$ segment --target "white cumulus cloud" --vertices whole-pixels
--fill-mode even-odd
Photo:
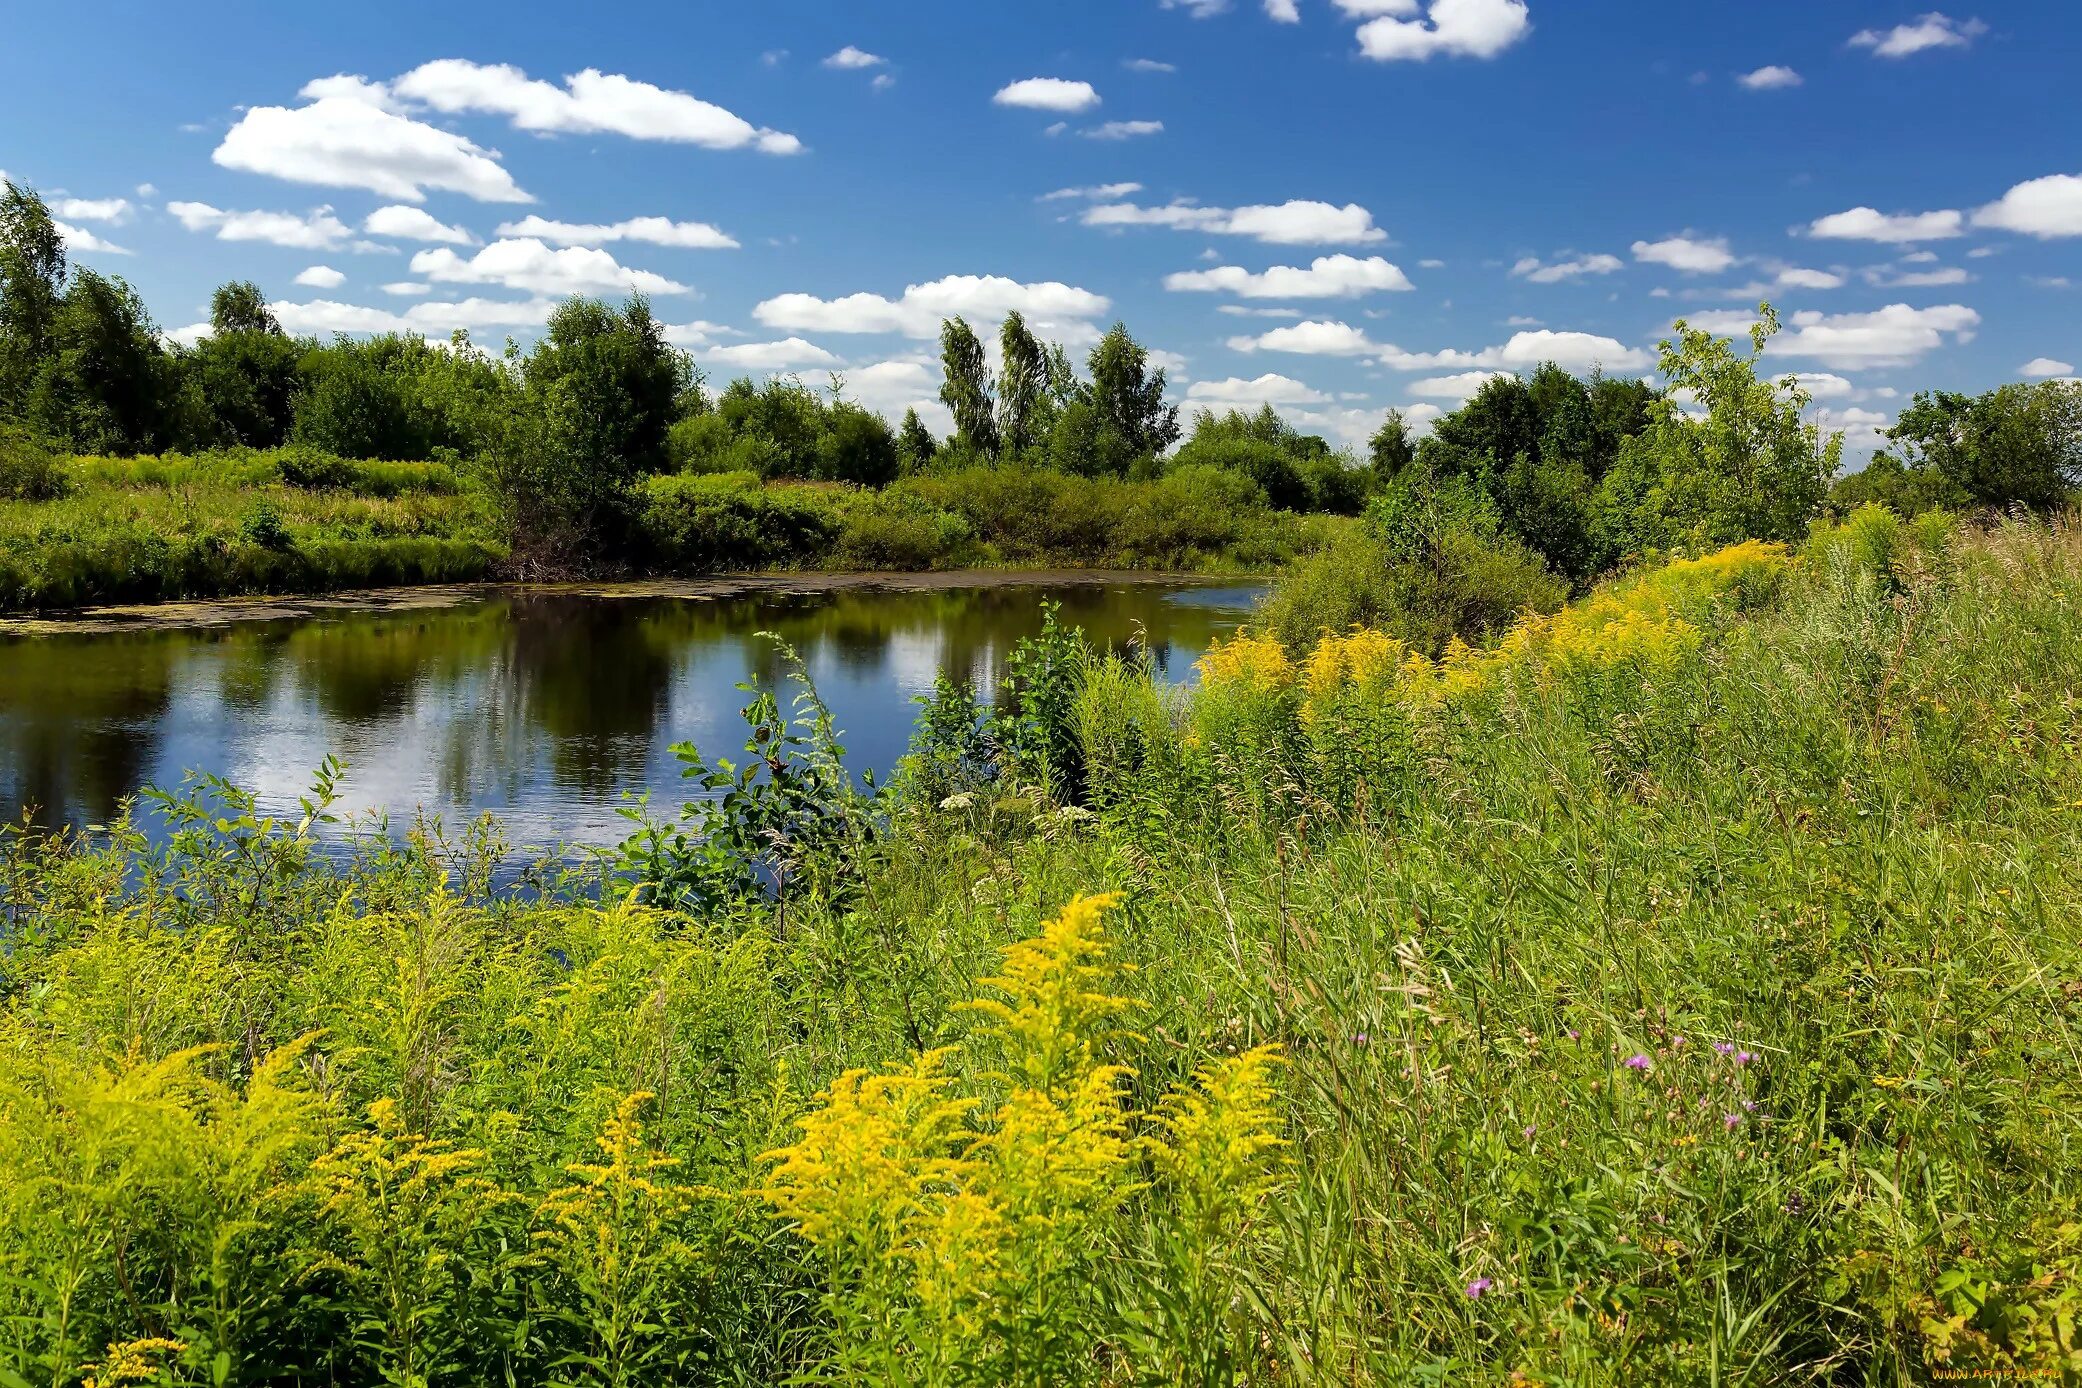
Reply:
[[[213,232],[218,240],[237,242],[260,242],[297,249],[331,249],[340,245],[352,234],[349,228],[323,206],[304,217],[288,212],[222,210],[205,203],[175,200],[167,204],[167,210],[190,232]]]
[[[2038,357],[2019,368],[2019,375],[2029,378],[2065,377],[2074,375],[2075,367],[2070,363],[2047,357]]]
[[[1005,277],[957,275],[907,287],[896,300],[874,293],[858,293],[831,300],[804,293],[785,293],[756,304],[753,317],[769,327],[793,332],[892,333],[918,339],[936,339],[943,319],[961,315],[975,324],[992,324],[1011,311],[1019,311],[1039,333],[1066,341],[1095,341],[1097,334],[1090,324],[1111,309],[1110,300],[1093,292],[1058,282],[1022,283]]]
[[[707,349],[703,354],[704,361],[747,370],[777,371],[805,367],[830,367],[839,365],[841,359],[827,350],[802,338],[792,336],[780,341],[741,344]]]
[[[53,218],[53,226],[65,244],[68,254],[100,254],[131,255],[131,251],[109,241],[90,230]]]
[[[1973,225],[2012,231],[2044,239],[2082,235],[2082,175],[2053,175],[2024,182],[2012,187],[2000,200],[1977,210],[1973,215]]]
[[[1376,61],[1425,61],[1436,55],[1493,58],[1525,37],[1531,26],[1525,0],[1432,0],[1427,13],[1416,18],[1418,6],[1411,2],[1357,6],[1359,12],[1379,13],[1360,26],[1357,33],[1361,54]],[[1356,7],[1340,4],[1350,14]]]
[[[1153,207],[1127,203],[1104,203],[1087,208],[1081,219],[1084,225],[1099,227],[1154,226],[1205,233],[1247,236],[1269,244],[1362,244],[1386,240],[1386,233],[1374,224],[1371,212],[1358,204],[1339,206],[1319,201],[1295,200],[1280,204],[1221,208],[1182,202]]]
[[[347,276],[333,267],[322,265],[312,265],[294,276],[294,284],[321,289],[333,289],[344,283]]]
[[[516,222],[503,223],[496,231],[500,237],[531,237],[562,245],[601,245],[616,242],[637,242],[688,249],[736,249],[740,243],[711,224],[695,221],[676,221],[660,216],[637,217],[610,224],[574,224],[531,215]]]
[[[710,149],[751,149],[778,156],[798,153],[803,146],[796,136],[750,123],[728,110],[684,92],[589,68],[565,78],[563,87],[530,76],[513,65],[485,65],[462,59],[440,59],[416,68],[390,83],[389,92],[396,98],[449,114],[480,113],[506,116],[515,128],[534,132],[613,133],[640,140],[693,144]]]
[[[447,248],[420,251],[410,260],[411,271],[433,282],[494,285],[550,296],[633,292],[664,294],[687,292],[687,287],[655,273],[622,266],[605,250],[577,246],[554,249],[535,237],[495,241],[468,259]]]
[[[1122,198],[1143,190],[1143,184],[1136,182],[1120,182],[1101,185],[1057,189],[1036,199],[1042,202],[1069,200],[1110,200]]]
[[[866,51],[849,44],[822,60],[825,67],[844,70],[854,70],[870,68],[885,64],[887,60],[883,57]]]
[[[1536,257],[1522,258],[1512,266],[1511,275],[1542,284],[1556,283],[1591,275],[1605,275],[1624,269],[1624,263],[1614,255],[1602,254],[1571,256],[1546,264]]]
[[[1861,206],[1817,219],[1809,227],[1808,234],[1815,238],[1859,240],[1896,244],[1955,238],[1963,234],[1963,214],[1955,210],[1941,210],[1922,213],[1884,214],[1870,207]]]
[[[1412,394],[1428,397],[1464,401],[1470,398],[1491,380],[1496,379],[1509,373],[1494,371],[1477,370],[1444,376],[1421,379],[1407,387]]]
[[[1082,137],[1091,139],[1117,141],[1162,133],[1165,128],[1163,121],[1151,120],[1119,120],[1105,122],[1078,132]]]
[[[261,106],[249,108],[226,134],[211,157],[223,167],[304,183],[364,189],[381,196],[414,203],[423,201],[428,189],[454,192],[486,202],[526,202],[531,200],[491,152],[460,136],[355,97],[324,96],[300,107]]]
[[[1664,265],[1684,273],[1720,273],[1738,262],[1724,239],[1698,239],[1687,236],[1678,236],[1655,242],[1637,241],[1630,247],[1635,258],[1639,262]]]
[[[325,300],[271,303],[269,307],[287,332],[327,336],[338,331],[353,334],[416,333],[443,338],[457,328],[472,330],[540,327],[559,303],[548,297],[515,302],[471,298],[459,301],[435,301],[416,304],[404,312]]]
[[[130,202],[122,197],[95,199],[61,196],[49,200],[48,208],[54,217],[74,221],[92,221],[120,225],[129,221],[133,210]]]
[[[1739,75],[1736,80],[1744,88],[1751,91],[1784,89],[1802,85],[1804,80],[1796,70],[1782,65],[1770,65]]]
[[[1418,370],[1486,368],[1514,370],[1535,367],[1550,360],[1572,371],[1641,369],[1654,363],[1652,355],[1608,337],[1572,331],[1532,330],[1517,332],[1503,345],[1472,352],[1452,349],[1430,352],[1410,352],[1391,344],[1373,341],[1361,330],[1343,322],[1314,320],[1271,330],[1256,337],[1229,338],[1228,347],[1241,352],[1272,351],[1306,355],[1370,357],[1393,370]]]
[[[1068,113],[1082,112],[1100,104],[1101,98],[1090,82],[1053,78],[1036,77],[1013,82],[995,92],[993,103],[1004,106]]]
[[[1361,258],[1340,254],[1316,258],[1308,267],[1274,266],[1256,274],[1238,266],[1223,266],[1205,270],[1173,273],[1163,280],[1166,290],[1189,292],[1228,292],[1244,298],[1267,299],[1354,297],[1378,291],[1408,291],[1414,287],[1399,267],[1379,256]]]
[[[370,234],[408,240],[461,245],[474,244],[476,238],[463,228],[443,223],[421,208],[403,205],[390,205],[371,212],[363,222],[363,230]]]
[[[1217,381],[1197,381],[1188,387],[1186,397],[1189,402],[1218,406],[1327,404],[1333,397],[1292,378],[1275,373],[1267,373],[1250,380],[1232,377]]]
[[[1930,12],[1913,21],[1887,29],[1867,29],[1854,34],[1849,41],[1851,46],[1869,49],[1877,56],[1887,58],[1902,58],[1934,48],[1964,48],[1987,31],[1987,24],[1976,18],[1955,20],[1940,12]]]
[[[1947,344],[1969,341],[1982,318],[1973,308],[1955,304],[1916,309],[1904,304],[1893,304],[1872,312],[1828,315],[1813,310],[1794,314],[1785,330],[1769,342],[1767,350],[1771,355],[1812,358],[1837,369],[1905,367]]]

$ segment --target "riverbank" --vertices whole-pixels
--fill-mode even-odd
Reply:
[[[164,854],[122,831],[84,844],[0,840],[0,1151],[7,1369],[58,1380],[136,1340],[173,1381],[424,1381],[545,1382],[608,1342],[630,1382],[1493,1383],[1894,1382],[2075,1372],[2070,1310],[2082,1277],[2082,1072],[2077,700],[2082,656],[2082,545],[2072,530],[1916,535],[1871,523],[1791,555],[1757,544],[1610,587],[1485,649],[1425,661],[1373,633],[1332,639],[1299,662],[1265,641],[1226,642],[1197,694],[1171,691],[1118,662],[1039,663],[996,752],[974,746],[960,717],[931,719],[897,798],[866,805],[821,771],[822,743],[760,744],[799,773],[785,802],[742,800],[717,830],[788,873],[786,901],[716,893],[725,863],[661,834],[616,879],[645,889],[605,905],[545,887],[493,889],[479,842],[378,844],[346,864],[315,859],[305,830],[212,807]]]
[[[1075,568],[1177,572],[1263,573],[1321,548],[1355,521],[1276,510],[1249,477],[1192,467],[1149,481],[1087,477],[1013,466],[973,467],[900,479],[881,489],[815,483],[765,482],[750,474],[662,475],[643,481],[582,571],[510,551],[491,494],[470,469],[439,464],[362,463],[287,449],[134,459],[72,458],[62,462],[63,484],[46,499],[0,500],[0,612],[33,612],[250,595],[293,595],[503,580],[683,578],[751,571],[812,572]]]

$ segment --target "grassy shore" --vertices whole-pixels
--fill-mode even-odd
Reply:
[[[125,459],[78,457],[61,461],[53,498],[0,500],[0,611],[264,593],[300,593],[504,577],[561,576],[512,557],[493,497],[467,466],[348,461],[300,449]],[[762,483],[755,474],[657,475],[640,486],[614,528],[618,541],[591,558],[597,575],[691,575],[773,569],[889,570],[1053,566],[1260,572],[1318,548],[1349,520],[1274,511],[1249,479],[1195,468],[1152,482],[1083,478],[1042,470],[991,466],[907,479],[879,491],[833,484]]]
[[[755,740],[786,767],[799,836],[760,840],[791,890],[716,903],[698,846],[653,839],[639,895],[490,887],[495,837],[369,843],[346,864],[313,855],[306,826],[170,805],[179,833],[158,852],[125,826],[85,843],[9,842],[0,880],[9,940],[0,968],[0,1382],[69,1383],[126,1366],[166,1382],[979,1383],[1901,1383],[1966,1369],[2082,1374],[2074,1327],[2082,1260],[2082,777],[2082,532],[2014,527],[1980,535],[1864,514],[1795,555],[1757,544],[1635,578],[1437,662],[1364,632],[1294,655],[1248,635],[1214,652],[1199,692],[1171,692],[1124,663],[1032,651],[1018,715],[981,746],[942,698],[894,798],[860,801],[807,744]]]

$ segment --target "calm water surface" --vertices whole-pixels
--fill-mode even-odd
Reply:
[[[666,804],[681,794],[671,744],[691,739],[709,754],[737,755],[743,742],[741,681],[785,672],[766,630],[795,647],[837,718],[853,767],[886,773],[905,749],[920,696],[942,671],[992,691],[1015,641],[1038,630],[1043,598],[1061,601],[1063,620],[1112,645],[1145,638],[1157,668],[1182,681],[1212,638],[1244,620],[1259,588],[1168,580],[985,577],[948,583],[745,584],[720,592],[490,590],[437,607],[364,612],[342,607],[265,620],[0,637],[0,808],[11,821],[32,805],[43,822],[97,823],[142,785],[175,786],[188,770],[210,771],[257,792],[267,810],[289,809],[327,754],[349,763],[342,808],[386,811],[400,827],[421,808],[456,828],[481,811],[497,812],[518,844],[605,843],[624,837],[624,793],[649,787]]]

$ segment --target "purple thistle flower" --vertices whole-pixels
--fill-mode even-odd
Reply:
[[[1623,1062],[1626,1068],[1642,1072],[1648,1071],[1652,1068],[1650,1058],[1644,1054],[1636,1054],[1629,1057]]]
[[[1743,1115],[1735,1113],[1724,1114],[1724,1126],[1731,1131],[1743,1121]]]
[[[1671,1037],[1671,1044],[1673,1048],[1682,1048],[1686,1043],[1685,1038],[1680,1035]]]
[[[1755,1061],[1758,1057],[1753,1053],[1746,1051],[1739,1051],[1734,1058],[1737,1065],[1747,1065]]]
[[[1493,1283],[1492,1278],[1482,1277],[1469,1282],[1465,1288],[1465,1295],[1472,1300],[1479,1299],[1491,1290]]]
[[[1533,1125],[1527,1125],[1523,1130],[1523,1134],[1525,1138],[1530,1139],[1534,1137],[1536,1132],[1536,1127]]]
[[[1713,1049],[1722,1056],[1729,1056],[1734,1054],[1738,1048],[1732,1043],[1720,1042],[1713,1042]]]
[[[1369,1033],[1363,1031],[1354,1034],[1352,1039],[1353,1043],[1358,1046],[1365,1046],[1369,1044],[1370,1038]]]
[[[1565,1028],[1566,1035],[1572,1040],[1579,1040],[1579,1034],[1574,1028]]]

